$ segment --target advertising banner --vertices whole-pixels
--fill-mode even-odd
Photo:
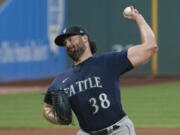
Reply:
[[[65,49],[61,48],[54,45],[54,39],[64,28],[67,24],[66,13],[66,0],[0,0],[0,82],[22,80],[28,80],[45,78],[54,77],[65,69],[66,65],[66,60]]]

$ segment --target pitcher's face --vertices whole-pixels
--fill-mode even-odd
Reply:
[[[71,36],[67,37],[64,41],[64,44],[66,48],[66,50],[68,54],[75,62],[79,60],[83,53],[85,52],[86,48],[86,47],[82,39],[82,36],[80,35],[73,35],[75,36]]]

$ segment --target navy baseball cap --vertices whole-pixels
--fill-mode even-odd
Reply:
[[[84,35],[84,34],[88,35],[87,31],[81,27],[79,26],[71,26],[69,27],[64,29],[62,34],[58,35],[55,39],[55,44],[59,46],[64,46],[64,41],[67,37],[75,35]]]

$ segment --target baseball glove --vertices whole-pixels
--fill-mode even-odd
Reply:
[[[67,125],[71,124],[72,120],[72,116],[71,107],[67,96],[64,91],[65,90],[56,90],[52,92],[52,104],[53,106],[58,119],[58,123],[62,125]]]

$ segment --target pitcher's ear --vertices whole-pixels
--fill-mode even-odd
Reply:
[[[89,41],[88,40],[88,36],[86,35],[82,35],[82,40],[85,42]]]

